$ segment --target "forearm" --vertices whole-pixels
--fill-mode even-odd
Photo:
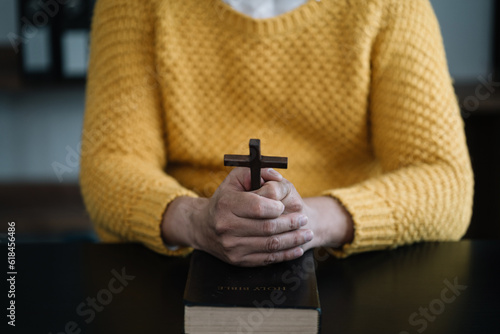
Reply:
[[[330,247],[337,248],[352,241],[354,235],[352,218],[345,208],[337,201],[333,197],[322,196],[316,197],[304,198],[304,202],[306,206],[305,212],[309,219],[306,227],[312,229],[314,234],[314,238],[308,247]]]
[[[165,173],[167,155],[161,103],[161,93],[158,85],[147,85],[145,81],[153,81],[150,69],[155,67],[156,60],[153,46],[155,37],[154,24],[150,19],[153,9],[151,1],[138,2],[128,1],[125,6],[122,1],[100,1],[96,4],[93,22],[91,52],[89,63],[84,124],[83,128],[80,172],[82,193],[91,218],[100,237],[106,240],[140,242],[161,254],[175,254],[166,248],[161,238],[160,223],[167,204],[173,199],[180,196],[197,196],[193,192],[181,186],[176,180]],[[124,32],[123,38],[116,39],[117,29]],[[120,26],[118,22],[129,22],[131,27]]]

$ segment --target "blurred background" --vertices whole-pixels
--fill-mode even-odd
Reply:
[[[91,223],[83,205],[78,185],[80,141],[84,109],[85,79],[87,65],[90,21],[95,0],[60,0],[37,0],[0,0],[0,233],[5,235],[8,221],[15,221],[18,241],[96,241]],[[431,0],[441,27],[449,65],[465,123],[467,138],[475,175],[475,198],[473,218],[466,238],[500,239],[500,114],[500,5],[493,0]]]

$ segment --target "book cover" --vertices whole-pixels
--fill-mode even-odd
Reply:
[[[300,258],[290,261],[259,267],[247,268],[230,265],[204,252],[196,250],[192,255],[184,296],[185,312],[185,333],[205,333],[231,331],[240,328],[242,333],[248,332],[257,333],[261,331],[278,333],[285,332],[318,333],[321,311],[316,281],[315,268],[315,262],[312,250],[308,251]]]

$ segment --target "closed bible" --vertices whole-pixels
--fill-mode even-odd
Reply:
[[[315,271],[315,262],[312,251],[308,251],[301,257],[295,260],[260,267],[248,268],[234,266],[226,263],[204,252],[195,250],[192,255],[189,272],[184,293],[185,314],[184,321],[184,331],[189,334],[206,333],[319,333],[321,311],[317,287]]]

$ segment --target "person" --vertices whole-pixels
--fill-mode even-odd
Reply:
[[[98,0],[92,26],[86,105],[82,142],[80,180],[85,203],[102,241],[138,241],[160,254],[183,255],[199,248],[229,263],[242,266],[256,266],[295,259],[311,248],[324,247],[337,257],[373,250],[389,249],[421,241],[459,240],[468,228],[472,209],[473,179],[462,122],[447,65],[439,27],[429,0],[288,1],[267,0],[269,9],[256,9],[250,1],[208,0]],[[223,154],[247,154],[249,138],[260,138],[264,155],[288,156],[288,170],[262,169],[261,189],[250,191],[250,169],[223,167]]]

